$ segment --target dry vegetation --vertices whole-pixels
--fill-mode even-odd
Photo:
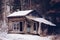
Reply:
[[[60,40],[60,35],[52,35],[52,36],[51,40]]]

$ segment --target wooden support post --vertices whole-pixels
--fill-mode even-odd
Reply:
[[[39,23],[38,34],[41,35],[42,35],[41,24],[42,23]]]
[[[24,33],[27,33],[27,22],[25,20],[24,27]]]
[[[38,28],[37,23],[36,21],[36,34],[38,34],[38,30],[37,32]]]
[[[31,24],[31,29],[30,27],[31,31],[30,29],[31,33],[33,33],[33,21]]]

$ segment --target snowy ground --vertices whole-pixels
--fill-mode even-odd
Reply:
[[[35,35],[23,34],[9,34],[2,32],[4,33],[0,33],[0,40],[52,40],[52,37],[54,36],[50,36],[42,37]]]

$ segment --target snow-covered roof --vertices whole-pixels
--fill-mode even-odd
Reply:
[[[29,19],[34,20],[38,22],[42,23],[53,26],[57,26],[56,25],[49,21],[43,18],[39,18],[27,16],[25,16]]]
[[[11,17],[20,16],[24,16],[28,14],[34,10],[25,10],[23,11],[18,11],[11,14],[6,17]]]

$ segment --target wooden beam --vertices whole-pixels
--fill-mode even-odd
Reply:
[[[33,21],[31,21],[31,30],[30,30],[32,34],[33,32],[33,24],[34,26]]]
[[[41,24],[42,23],[39,23],[38,34],[41,35],[42,35]]]
[[[25,20],[24,26],[24,30],[23,28],[24,33],[27,33],[27,22]]]

